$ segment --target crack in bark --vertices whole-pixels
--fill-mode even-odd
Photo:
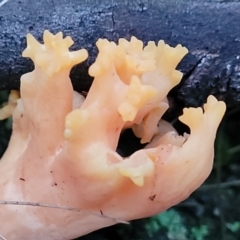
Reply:
[[[111,6],[112,14],[111,16],[112,20],[112,25],[113,23],[112,27],[114,28],[112,28],[114,32],[116,22],[115,24],[114,8],[114,5],[112,8]]]
[[[206,53],[202,56],[200,58],[190,70],[186,73],[184,75],[182,81],[183,79],[183,82],[187,81],[194,73],[197,68],[198,68],[200,63],[201,63],[204,58],[207,58],[205,57],[209,54],[208,52]]]

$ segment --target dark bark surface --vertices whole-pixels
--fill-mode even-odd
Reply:
[[[41,40],[43,31],[47,29],[54,33],[62,30],[65,35],[71,35],[75,43],[72,49],[87,48],[91,57],[85,63],[75,67],[71,73],[71,78],[75,89],[79,91],[87,91],[91,85],[92,79],[88,77],[87,72],[88,67],[93,61],[97,53],[95,43],[98,38],[105,38],[116,41],[121,37],[128,39],[133,35],[146,42],[150,40],[158,41],[162,39],[172,46],[180,43],[188,48],[190,52],[184,59],[178,67],[185,74],[182,83],[170,93],[170,101],[173,106],[198,106],[205,102],[207,95],[212,94],[226,101],[229,107],[233,107],[239,104],[240,100],[240,2],[222,1],[204,1],[198,0],[194,1],[182,0],[152,0],[116,1],[104,0],[100,1],[92,0],[43,0],[39,1],[23,0],[9,0],[0,10],[0,89],[19,89],[19,80],[21,75],[33,69],[31,61],[20,56],[26,45],[25,37],[28,32],[32,33],[37,39]]]

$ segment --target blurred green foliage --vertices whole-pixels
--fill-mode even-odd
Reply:
[[[166,232],[169,240],[173,240],[177,238],[180,240],[183,240],[187,238],[187,230],[183,223],[183,220],[179,213],[172,209],[170,210],[162,213],[149,219],[151,221],[148,221],[145,225],[146,230],[148,234],[150,237],[160,229],[164,227]]]
[[[226,225],[228,229],[234,233],[236,233],[240,231],[240,222],[238,221],[231,223],[227,223]]]

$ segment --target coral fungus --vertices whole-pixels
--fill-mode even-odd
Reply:
[[[68,74],[74,65],[85,60],[88,55],[86,50],[71,52],[67,49],[74,43],[70,37],[63,38],[62,33],[54,35],[45,30],[43,38],[45,44],[39,44],[32,35],[27,35],[27,46],[22,56],[31,58],[35,65],[35,70],[21,77],[21,95],[13,112],[13,132],[8,148],[0,162],[0,199],[5,205],[0,205],[0,215],[1,219],[0,234],[9,240],[20,239],[70,239],[83,235],[100,228],[124,221],[150,216],[165,210],[183,200],[202,184],[211,171],[213,160],[213,145],[217,128],[225,111],[225,104],[210,95],[203,108],[185,108],[180,120],[189,126],[191,135],[179,136],[170,124],[160,119],[168,107],[167,94],[181,80],[182,74],[174,69],[187,52],[186,48],[179,45],[174,48],[161,41],[156,44],[150,41],[145,48],[142,42],[132,36],[130,41],[121,38],[117,44],[100,38],[97,43],[99,54],[95,62],[89,69],[89,74],[95,78],[85,101],[79,94],[74,93]],[[120,133],[128,128],[132,128],[136,136],[140,138],[142,143],[147,143],[144,148],[125,158],[121,157],[116,151]]]

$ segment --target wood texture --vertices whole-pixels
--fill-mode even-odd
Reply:
[[[188,48],[190,52],[181,63],[178,68],[185,74],[182,83],[169,94],[172,107],[180,108],[184,106],[198,106],[205,102],[207,95],[212,94],[226,101],[229,107],[237,106],[240,101],[240,2],[222,1],[215,1],[161,0],[114,1],[106,0],[99,1],[93,0],[43,0],[39,1],[29,0],[14,1],[10,0],[0,8],[0,89],[19,89],[19,80],[21,75],[33,69],[31,61],[20,56],[26,45],[25,36],[29,31],[41,41],[43,30],[48,29],[54,33],[61,31],[66,35],[71,35],[75,42],[73,49],[88,48],[90,55],[89,60],[82,65],[75,67],[70,75],[75,89],[79,91],[88,90],[93,80],[87,76],[87,68],[93,61],[97,53],[95,43],[98,38],[105,38],[116,41],[121,37],[128,39],[133,35],[146,42],[150,40],[158,41],[162,39],[172,46],[180,43]]]

